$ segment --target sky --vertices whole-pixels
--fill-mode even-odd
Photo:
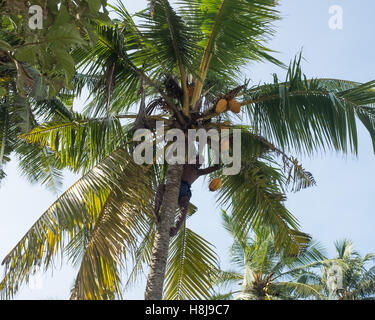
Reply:
[[[375,28],[375,2],[371,0],[356,1],[352,0],[281,0],[279,9],[283,19],[275,24],[276,35],[268,45],[277,52],[275,56],[287,64],[303,48],[303,71],[309,77],[336,78],[364,82],[375,79],[373,32]],[[370,138],[361,125],[359,131],[359,157],[332,153],[318,154],[312,158],[298,157],[305,169],[313,173],[318,186],[288,195],[286,206],[298,219],[303,231],[309,233],[325,247],[330,256],[334,255],[333,242],[339,239],[348,238],[353,239],[356,249],[363,254],[375,251],[375,211],[375,201],[373,183],[375,168],[375,158]],[[42,187],[30,184],[19,175],[16,162],[13,161],[5,167],[8,176],[0,189],[0,259],[2,260],[21,238],[24,234],[57,197]],[[215,194],[208,192],[208,182],[201,179],[192,186],[193,196],[191,201],[198,207],[198,212],[188,221],[188,226],[213,244],[219,256],[221,265],[224,269],[229,267],[228,250],[232,240],[221,226],[220,209],[215,204]],[[30,285],[24,285],[15,299],[68,299],[70,289],[74,281],[76,269],[63,263],[44,275],[37,275]],[[272,74],[277,73],[281,78],[285,78],[285,72],[270,64],[258,64],[247,66],[246,75],[255,84],[272,81]],[[331,30],[329,23],[332,16],[328,10],[335,5],[343,9],[343,29]],[[145,286],[145,279],[140,279],[136,286],[124,294],[124,299],[142,299]],[[145,8],[146,0],[130,1],[122,0],[129,11],[133,12]],[[76,179],[73,174],[67,174],[63,188],[69,187]],[[84,105],[82,100],[75,107],[78,111]]]

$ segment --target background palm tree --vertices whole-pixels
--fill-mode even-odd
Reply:
[[[225,228],[235,240],[230,251],[232,262],[240,271],[219,271],[214,279],[215,293],[211,298],[216,299],[269,300],[278,299],[315,299],[324,300],[328,299],[335,300],[373,300],[375,289],[375,268],[374,264],[375,254],[371,253],[367,254],[363,257],[355,250],[352,242],[347,239],[335,242],[335,247],[337,254],[334,258],[328,260],[320,244],[311,242],[301,253],[293,256],[275,251],[273,235],[264,229],[260,229],[255,232],[253,237],[239,238],[237,229],[241,227],[234,223],[233,219],[223,210],[223,223]],[[221,292],[228,289],[231,285],[231,290],[225,294]]]
[[[238,237],[238,229],[241,227],[235,223],[233,218],[223,211],[223,223],[225,228],[235,240],[230,250],[230,254],[233,264],[239,271],[220,271],[214,281],[216,294],[211,298],[216,299],[255,300],[270,300],[279,299],[283,300],[305,298],[321,298],[320,285],[312,283],[308,283],[300,280],[311,276],[313,266],[314,267],[327,263],[321,246],[317,243],[310,243],[302,252],[295,255],[286,254],[285,252],[276,252],[274,245],[274,240],[272,234],[266,229],[260,229],[255,232],[254,237],[249,235],[245,238]],[[223,290],[228,290],[228,286],[231,286],[231,290],[226,293],[222,293]]]
[[[321,272],[309,278],[306,282],[311,284],[313,283],[321,287],[321,292],[326,298],[334,300],[373,300],[375,297],[375,268],[374,263],[375,257],[375,253],[369,253],[362,257],[354,248],[352,241],[345,239],[335,243],[336,257],[329,263],[321,267]]]
[[[81,173],[82,177],[55,202],[5,258],[7,273],[0,286],[2,294],[8,297],[16,292],[20,284],[39,268],[51,266],[57,252],[66,253],[80,268],[71,297],[79,299],[111,298],[120,294],[120,271],[135,256],[136,272],[142,263],[150,265],[146,299],[161,299],[165,287],[165,297],[189,298],[207,296],[210,288],[208,276],[215,265],[210,245],[198,236],[184,228],[170,245],[169,233],[176,211],[182,166],[135,166],[131,156],[135,144],[132,138],[137,127],[154,129],[156,120],[164,121],[165,129],[174,128],[240,128],[243,134],[242,155],[242,169],[240,175],[224,177],[218,200],[220,204],[232,210],[234,220],[243,226],[242,235],[261,226],[271,228],[277,250],[297,254],[310,238],[300,231],[297,221],[284,206],[286,182],[291,182],[295,190],[315,184],[313,179],[289,153],[293,151],[307,154],[326,149],[357,153],[356,117],[363,122],[375,141],[373,104],[375,100],[374,82],[363,84],[331,79],[306,79],[301,70],[300,57],[290,64],[285,81],[280,81],[275,75],[273,83],[249,88],[241,69],[249,62],[263,60],[281,65],[264,45],[266,38],[273,34],[272,22],[279,18],[274,0],[185,0],[177,7],[172,7],[169,2],[156,0],[151,15],[145,11],[136,14],[137,24],[121,3],[116,10],[119,18],[111,23],[97,25],[98,41],[94,49],[75,49],[74,57],[80,72],[75,78],[75,94],[79,95],[85,86],[89,89],[92,99],[84,114],[45,123],[22,137],[26,141],[49,147],[61,164]],[[152,213],[153,197],[157,184],[166,181],[167,189],[162,206],[160,223],[154,222]],[[217,114],[215,106],[220,99],[237,100],[242,107],[239,115],[228,112]],[[268,161],[276,161],[275,155],[280,155],[283,170],[275,169]],[[201,263],[198,271],[192,263],[195,255]],[[169,288],[179,288],[176,294],[171,294]],[[225,120],[231,120],[231,125],[224,125]],[[174,243],[180,250],[172,249]]]

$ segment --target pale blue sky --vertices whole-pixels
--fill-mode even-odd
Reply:
[[[375,29],[375,2],[371,0],[338,0],[334,1],[320,0],[280,0],[283,20],[277,23],[277,33],[270,46],[281,53],[276,57],[287,63],[303,46],[303,55],[306,60],[303,64],[303,70],[310,77],[323,77],[347,79],[363,82],[375,79],[373,33]],[[299,220],[303,230],[311,234],[327,248],[329,253],[333,254],[333,241],[349,236],[361,253],[374,252],[375,200],[373,189],[375,162],[370,139],[362,127],[359,131],[359,157],[330,154],[319,155],[312,159],[300,158],[305,168],[313,173],[318,184],[314,188],[290,195],[286,205]],[[41,187],[30,185],[18,175],[16,165],[13,161],[6,168],[8,176],[0,191],[1,212],[0,239],[0,258],[2,259],[50,204],[55,200],[55,196]],[[192,202],[199,207],[197,214],[189,220],[189,227],[206,238],[215,245],[223,266],[228,267],[228,251],[231,241],[221,226],[220,209],[215,207],[214,195],[208,192],[207,184],[201,181],[194,184]],[[55,270],[52,278],[50,273],[42,278],[42,289],[37,290],[24,287],[17,296],[18,299],[65,299],[69,297],[69,290],[74,280],[75,273],[72,267],[65,266]],[[271,73],[275,72],[284,77],[284,72],[271,65],[258,64],[249,67],[247,74],[255,83],[272,81]],[[331,5],[341,5],[344,11],[344,30],[329,30],[328,22],[330,17],[328,10]],[[143,280],[124,298],[142,299],[145,284]],[[145,0],[123,1],[130,11],[143,9],[146,4]],[[75,181],[73,175],[68,175],[64,185],[67,187]]]

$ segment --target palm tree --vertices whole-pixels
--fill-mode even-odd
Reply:
[[[254,237],[238,237],[238,227],[233,219],[223,210],[223,223],[225,228],[235,240],[230,250],[231,261],[240,272],[236,271],[219,271],[214,282],[216,291],[221,288],[224,289],[231,285],[232,289],[227,293],[217,293],[211,298],[215,299],[256,300],[284,300],[313,297],[317,298],[321,297],[320,285],[312,283],[310,284],[300,280],[311,276],[313,272],[312,268],[327,263],[322,249],[318,243],[311,242],[302,252],[296,255],[285,254],[285,252],[279,252],[275,250],[273,236],[267,229],[260,229],[255,232]]]
[[[373,300],[375,296],[375,254],[370,252],[363,257],[355,250],[351,241],[347,239],[335,242],[337,256],[329,260],[325,255],[324,251],[318,243],[311,242],[306,248],[297,255],[285,254],[275,251],[273,235],[266,230],[260,229],[256,231],[252,239],[249,235],[247,238],[239,237],[238,227],[232,218],[223,210],[223,223],[225,228],[235,240],[230,251],[233,265],[241,269],[240,273],[236,271],[219,271],[213,282],[216,288],[215,293],[211,298],[217,299],[265,300],[284,299],[355,300]],[[227,293],[220,293],[216,290],[230,286],[232,290]],[[241,288],[236,290],[239,283]]]
[[[321,274],[316,279],[310,278],[311,282],[314,281],[320,285],[325,296],[330,299],[339,300],[371,300],[375,299],[375,268],[374,264],[375,258],[375,254],[371,253],[367,254],[363,257],[355,250],[352,241],[345,239],[344,240],[335,242],[335,247],[337,254],[333,261],[322,268]]]
[[[67,253],[74,263],[80,264],[72,295],[76,299],[102,299],[120,295],[120,275],[122,268],[133,259],[130,281],[134,279],[145,264],[150,266],[145,299],[158,299],[165,298],[209,297],[210,279],[216,266],[215,255],[209,243],[184,226],[171,243],[169,233],[176,211],[182,165],[168,165],[136,166],[131,157],[136,144],[133,140],[135,128],[143,127],[154,130],[156,121],[163,121],[165,129],[178,128],[186,131],[191,128],[237,128],[242,130],[242,169],[240,175],[224,177],[218,203],[232,210],[234,219],[243,226],[242,234],[261,226],[271,228],[277,248],[296,253],[307,244],[308,236],[300,231],[297,221],[285,207],[285,187],[289,182],[297,190],[314,184],[312,176],[293,158],[286,154],[292,152],[310,154],[318,150],[331,150],[357,153],[356,117],[364,124],[375,142],[374,110],[372,106],[375,100],[374,82],[363,84],[332,79],[306,79],[301,70],[299,56],[288,68],[285,81],[280,81],[275,75],[273,83],[249,88],[241,71],[246,64],[256,61],[267,61],[280,65],[265,46],[265,40],[273,34],[272,23],[279,18],[275,0],[184,0],[175,8],[166,0],[154,0],[151,14],[146,10],[131,16],[120,2],[115,9],[119,17],[111,23],[97,25],[98,41],[93,49],[75,49],[74,56],[79,72],[75,78],[75,94],[79,95],[84,87],[88,87],[92,98],[83,115],[74,114],[73,119],[61,119],[45,123],[22,137],[25,141],[51,148],[61,164],[81,173],[82,177],[48,209],[4,260],[7,272],[0,286],[1,293],[7,297],[12,296],[29,275],[42,266],[50,267],[57,252]],[[239,115],[228,112],[216,114],[216,104],[220,99],[237,100],[242,108]],[[166,182],[166,190],[158,222],[153,217],[153,200],[158,184]],[[279,169],[269,163],[276,163],[280,156]]]

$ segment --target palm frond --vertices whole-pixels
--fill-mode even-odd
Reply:
[[[274,83],[247,90],[242,105],[246,105],[249,118],[257,133],[263,136],[274,144],[279,146],[283,150],[294,150],[310,154],[317,150],[333,149],[337,151],[346,152],[350,151],[356,153],[358,148],[356,117],[363,122],[370,134],[374,138],[374,110],[372,106],[375,102],[374,81],[362,85],[345,81],[326,79],[316,79],[308,80],[301,72],[301,55],[291,64],[285,83],[280,83],[276,74],[274,78]]]
[[[138,53],[140,57],[149,64],[154,65],[153,61],[162,61],[163,66],[172,73],[176,65],[178,70],[184,97],[183,106],[187,112],[188,105],[187,72],[194,73],[193,67],[193,63],[198,47],[195,43],[198,36],[192,27],[188,25],[181,15],[180,17],[167,0],[158,0],[154,2],[154,15],[147,19],[148,15],[143,15],[145,22],[141,27],[143,38],[150,48],[157,48],[157,50],[149,50]]]
[[[15,151],[18,161],[18,165],[21,175],[25,177],[31,183],[45,185],[50,190],[57,194],[58,194],[61,189],[63,180],[63,175],[62,170],[64,166],[61,163],[55,156],[55,155],[50,149],[31,144],[24,142],[19,143]]]
[[[284,204],[286,198],[280,187],[284,179],[276,169],[260,161],[256,160],[243,165],[241,173],[235,176],[227,176],[223,177],[223,182],[218,199],[221,205],[232,208],[233,217],[237,224],[243,226],[241,233],[246,236],[250,229],[256,229],[260,226],[265,227],[270,227],[275,236],[275,245],[280,249],[284,247],[289,248],[294,254],[298,254],[299,250],[306,246],[310,240],[309,236],[299,231],[299,226],[295,218],[286,208]]]
[[[282,292],[286,290],[289,291],[288,296],[293,295],[294,299],[299,298],[309,298],[313,297],[320,300],[324,299],[324,297],[321,292],[321,289],[319,285],[309,284],[298,282],[280,282],[272,285],[271,290],[274,290],[282,293]]]
[[[32,144],[36,144],[43,148],[47,148],[54,152],[63,166],[67,166],[76,172],[81,171],[86,172],[111,153],[124,141],[125,135],[125,131],[122,127],[119,119],[115,118],[89,119],[76,114],[73,120],[65,119],[61,119],[43,124],[35,128],[29,132],[20,136],[20,138]]]
[[[217,268],[217,258],[211,244],[188,228],[184,227],[174,239],[171,244],[167,267],[164,294],[164,299],[182,300],[207,299],[211,296],[212,283],[211,281]]]
[[[101,209],[107,201],[111,190],[121,190],[124,202],[127,201],[128,209],[143,208],[146,204],[150,194],[147,188],[147,177],[140,166],[135,165],[126,151],[119,149],[105,159],[79,180],[62,195],[58,199],[37,221],[5,258],[3,262],[6,270],[6,274],[0,285],[1,296],[8,298],[13,296],[17,291],[21,283],[28,280],[30,275],[42,267],[46,269],[51,266],[55,255],[60,251],[84,228],[88,230],[95,230],[96,223],[100,217]],[[101,240],[105,242],[100,251],[107,260],[100,266],[105,268],[110,261],[107,255],[111,252],[104,248],[113,241],[118,240],[117,233],[121,229],[118,224],[123,221],[119,215],[120,210],[114,212],[114,219],[118,218],[117,224],[113,224],[113,230],[106,225],[107,235],[103,234]],[[98,277],[103,269],[98,267]],[[94,246],[97,251],[100,241]],[[97,232],[93,235],[98,237]],[[127,180],[123,181],[125,176]]]
[[[107,115],[112,115],[121,111],[127,110],[135,103],[139,101],[139,97],[137,93],[140,79],[136,71],[136,67],[129,62],[128,51],[134,50],[134,45],[136,45],[131,38],[127,42],[126,38],[131,30],[121,26],[97,25],[98,41],[94,49],[87,48],[87,49],[80,48],[75,50],[73,54],[81,72],[80,78],[76,78],[77,86],[77,93],[81,92],[82,88],[87,85],[91,88],[90,93],[91,103],[86,107],[85,112],[91,116],[95,117]],[[86,81],[89,77],[90,81]]]
[[[72,295],[73,299],[104,299],[109,292],[114,295],[121,296],[120,284],[121,284],[120,273],[120,269],[123,265],[122,261],[126,259],[129,252],[133,251],[137,243],[138,237],[146,234],[148,224],[144,212],[147,208],[144,196],[150,197],[150,193],[145,192],[143,186],[145,182],[141,177],[137,176],[142,181],[135,181],[135,175],[129,176],[130,165],[124,172],[119,186],[112,190],[100,212],[94,227],[87,240],[84,254],[76,280]],[[131,183],[139,186],[133,190],[129,189],[129,178],[132,178]],[[138,199],[136,201],[134,192],[137,192]],[[142,201],[138,196],[143,193]],[[142,169],[137,171],[142,174]]]
[[[280,157],[283,165],[282,168],[285,173],[286,178],[285,185],[290,186],[292,191],[296,192],[309,187],[315,186],[316,182],[312,174],[304,169],[297,159],[287,154],[282,150],[263,137],[253,133],[251,127],[242,126],[241,138],[242,150],[242,158],[251,159],[255,157],[262,158],[266,155],[272,158]],[[276,161],[270,161],[275,164],[276,164]]]
[[[203,38],[200,44],[203,50],[200,63],[199,72],[197,79],[197,85],[194,91],[192,104],[195,105],[199,98],[206,78],[210,73],[223,74],[227,73],[233,77],[235,74],[240,72],[240,68],[250,61],[265,60],[275,62],[277,61],[269,56],[269,50],[264,46],[264,42],[273,34],[272,23],[279,18],[278,13],[275,8],[278,1],[268,0],[251,1],[243,0],[203,0],[195,2],[196,8],[194,10],[190,1],[189,11],[191,11],[196,21],[201,21],[201,29],[203,34]]]

